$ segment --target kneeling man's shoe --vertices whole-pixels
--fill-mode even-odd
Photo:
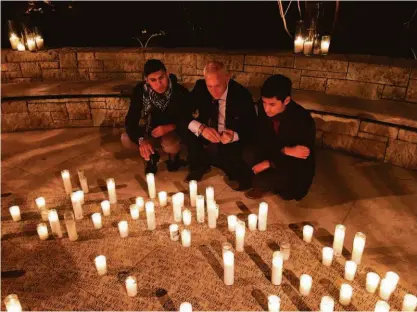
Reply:
[[[261,198],[266,194],[260,190],[256,188],[253,188],[245,192],[245,197],[251,199],[259,199]]]
[[[172,157],[170,156],[166,163],[167,165],[167,170],[170,172],[178,171],[182,166],[187,166],[188,164],[188,162],[180,158],[180,154],[179,153]]]
[[[186,182],[187,180],[188,182],[192,180],[199,181],[201,180],[204,174],[210,171],[210,166],[204,166],[206,167],[201,167],[194,170],[190,171],[186,178]]]
[[[157,174],[157,165],[160,158],[160,156],[159,154],[155,152],[151,157],[150,160],[146,162],[145,173],[145,175],[149,173]]]

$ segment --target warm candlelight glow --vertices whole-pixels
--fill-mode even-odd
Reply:
[[[268,296],[268,311],[271,312],[279,312],[280,310],[280,305],[281,301],[279,297],[275,295],[272,295]]]
[[[303,50],[304,40],[301,36],[297,36],[296,40],[294,42],[294,53],[301,53]]]

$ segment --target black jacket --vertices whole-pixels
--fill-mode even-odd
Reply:
[[[225,127],[238,133],[240,142],[245,143],[249,141],[253,138],[254,133],[253,125],[255,124],[256,118],[255,107],[250,92],[244,87],[237,82],[231,79],[228,86],[228,91],[226,101],[226,106]],[[188,123],[194,119],[206,125],[207,125],[210,117],[210,110],[212,103],[212,97],[207,88],[205,81],[203,79],[197,81],[191,93],[191,110],[194,115],[190,114],[189,115]]]
[[[176,124],[177,129],[184,127],[184,121],[186,117],[186,113],[189,99],[189,93],[187,89],[176,82],[175,79],[171,79],[173,89],[170,101],[164,112],[161,112],[157,107],[152,107],[151,114],[151,127],[152,129],[160,125],[172,124]],[[143,103],[142,97],[143,95],[143,86],[145,82],[139,82],[134,88],[132,93],[130,106],[125,119],[125,125],[126,131],[129,137],[133,142],[137,143],[140,137],[146,137],[145,129],[145,125],[139,125]]]

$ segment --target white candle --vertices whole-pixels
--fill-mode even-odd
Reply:
[[[127,294],[129,297],[135,297],[137,294],[137,282],[135,277],[129,276],[126,280],[125,282],[126,286]]]
[[[179,193],[175,194],[172,197],[173,213],[175,222],[181,222],[182,218],[181,205],[181,200],[178,194]]]
[[[109,197],[109,200],[111,204],[116,204],[117,202],[117,197],[116,193],[115,182],[113,178],[110,178],[106,180],[107,184],[108,193]]]
[[[275,295],[272,295],[268,296],[268,311],[271,312],[279,312],[280,310],[280,302],[281,302],[279,297]]]
[[[81,204],[83,205],[85,203],[84,198],[84,192],[81,190],[77,190],[79,191],[74,192],[78,194],[78,198]]]
[[[160,191],[158,194],[158,196],[160,207],[165,207],[167,204],[167,192],[163,191]]]
[[[89,193],[89,189],[87,179],[84,174],[84,171],[80,170],[78,170],[78,174],[81,187],[84,193]]]
[[[47,240],[49,237],[47,225],[45,223],[41,223],[37,225],[37,232],[39,236],[40,240]]]
[[[131,204],[130,207],[130,213],[133,220],[135,220],[139,219],[139,209],[137,205],[135,204]]]
[[[360,265],[364,249],[366,240],[366,235],[363,233],[359,232],[357,233],[356,234],[353,243],[353,247],[352,256],[351,260],[353,261],[358,265]]]
[[[180,309],[179,311],[182,312],[192,312],[192,307],[191,303],[187,302],[183,302],[182,304],[181,302]]]
[[[13,220],[14,221],[16,222],[21,220],[21,217],[20,210],[19,206],[13,206],[9,208],[10,213]]]
[[[178,225],[176,224],[171,224],[169,228],[170,234],[170,239],[173,241],[178,241],[179,239],[179,232]]]
[[[273,253],[272,266],[272,272],[271,281],[273,285],[280,285],[282,282],[283,259],[283,254],[279,251],[277,251]]]
[[[346,227],[344,225],[340,224],[337,224],[335,228],[334,240],[333,244],[334,256],[340,256],[342,255],[343,247],[344,240]]]
[[[294,53],[301,53],[303,51],[304,39],[300,36],[298,36],[294,42]]]
[[[281,252],[283,256],[283,260],[285,261],[289,260],[290,256],[291,248],[291,246],[289,242],[288,242],[285,241],[280,244],[280,252]]]
[[[223,255],[224,273],[224,284],[227,285],[233,285],[234,283],[234,253],[231,251],[224,251]]]
[[[267,225],[267,224],[268,204],[265,202],[261,202],[259,206],[258,226],[259,231],[266,231]]]
[[[339,303],[343,305],[343,306],[347,306],[350,304],[353,292],[353,288],[348,284],[342,284],[340,289],[339,298]]]
[[[95,229],[101,229],[102,227],[102,218],[101,213],[96,213],[92,214],[92,221]]]
[[[204,196],[200,195],[199,194],[196,198],[196,214],[197,222],[200,223],[204,223],[205,221],[205,217],[204,200]]]
[[[83,219],[83,211],[81,199],[81,193],[77,192],[75,192],[71,194],[71,200],[75,217],[78,220]]]
[[[105,275],[107,272],[107,267],[106,258],[104,255],[100,255],[95,258],[95,263],[97,271],[99,275]]]
[[[28,40],[27,38],[27,44],[29,51],[35,51],[36,49],[36,44],[34,39],[33,38],[29,38]]]
[[[375,293],[380,281],[380,277],[378,274],[373,272],[369,272],[366,276],[366,291],[369,293]]]
[[[333,257],[333,249],[330,247],[324,247],[322,250],[322,261],[323,265],[330,267],[332,263]]]
[[[20,38],[15,35],[17,34],[12,33],[9,38],[11,45],[11,46],[13,50],[17,50],[17,47],[20,42]]]
[[[321,53],[324,55],[328,54],[329,47],[330,43],[330,36],[323,36],[321,42]]]
[[[72,193],[72,186],[70,178],[70,174],[68,170],[64,170],[60,172],[63,180],[65,191],[68,195]]]
[[[303,240],[308,243],[310,243],[312,239],[314,228],[310,225],[305,225],[303,228]]]
[[[144,201],[143,197],[136,197],[136,200],[135,200],[137,207],[138,205],[139,211],[144,211]]]
[[[312,52],[313,45],[313,41],[309,40],[306,40],[304,43],[304,54],[307,55],[311,54]]]
[[[224,258],[224,253],[227,251],[232,251],[233,247],[231,246],[233,245],[228,242],[224,242],[223,244],[222,242],[222,258]]]
[[[197,188],[197,181],[193,180],[192,179],[189,183],[190,201],[191,206],[194,207],[196,206]]]
[[[50,224],[51,229],[53,234],[57,235],[60,238],[62,238],[63,234],[62,233],[61,227],[58,216],[57,212],[55,209],[51,209],[48,213],[48,217]]]
[[[213,200],[214,202],[214,188],[211,186],[210,186],[206,188],[206,206],[208,206]]]
[[[21,312],[22,310],[21,304],[16,294],[11,294],[6,297],[4,301],[6,308],[7,312]]]
[[[388,271],[385,276],[386,279],[390,281],[393,286],[393,291],[395,290],[398,284],[399,280],[399,275],[397,273],[390,271]]]
[[[23,43],[19,42],[17,45],[17,50],[20,51],[25,51],[25,45]]]
[[[184,193],[180,192],[178,192],[177,195],[178,196],[181,208],[185,207],[184,206],[184,203],[185,197]]]
[[[321,300],[320,307],[320,311],[323,312],[333,312],[334,310],[334,301],[332,297],[328,296],[323,296]]]
[[[101,206],[102,210],[104,216],[110,216],[111,212],[110,208],[111,206],[109,201],[107,200],[105,200],[101,202]]]
[[[184,210],[183,213],[183,222],[185,226],[189,226],[191,223],[191,217],[192,219],[191,211],[189,210]]]
[[[299,291],[302,296],[308,296],[310,293],[312,285],[312,278],[310,275],[306,274],[302,274],[300,278],[300,282]]]
[[[236,215],[231,215],[227,217],[228,223],[228,229],[230,232],[234,232],[236,230],[237,220],[237,219]]]
[[[64,220],[66,227],[68,236],[70,240],[70,241],[74,241],[78,240],[78,235],[76,227],[76,223],[74,218],[74,214],[70,211],[66,211],[64,214]]]
[[[248,217],[248,226],[250,231],[255,231],[257,227],[257,220],[258,218],[256,214],[250,214]]]
[[[44,45],[44,40],[41,36],[37,36],[38,37],[35,37],[36,44],[40,50],[41,49],[42,49]]]
[[[189,230],[185,229],[184,228],[181,232],[181,236],[182,244],[183,247],[190,247],[191,245],[191,232]]]
[[[128,222],[126,221],[120,221],[118,224],[119,234],[120,232],[120,237],[123,238],[128,237],[129,232],[128,229]]]
[[[39,197],[35,199],[36,204],[40,211],[41,216],[43,221],[48,221],[48,210],[46,208],[45,198],[43,197]]]
[[[378,300],[375,306],[375,310],[373,311],[378,312],[389,312],[390,308],[390,306],[387,302],[380,300]]]
[[[349,281],[353,281],[356,273],[357,268],[357,264],[355,262],[351,261],[346,261],[345,265],[345,269],[344,278]]]
[[[391,281],[385,278],[384,277],[381,281],[380,285],[379,294],[380,298],[386,301],[388,301],[390,297],[394,290],[394,286]]]
[[[408,311],[406,312],[413,311],[417,308],[417,297],[413,295],[409,294],[405,294],[402,306],[402,311]]]
[[[245,251],[244,250],[244,246],[245,230],[245,223],[241,221],[238,221],[236,227],[236,251],[241,252]]]
[[[152,199],[156,198],[156,190],[154,174],[152,173],[148,173],[146,176],[147,183],[148,187],[148,193],[150,198]]]
[[[211,202],[207,202],[207,206],[208,222],[208,227],[212,229],[217,227],[217,218],[216,207],[214,201],[209,201]]]
[[[156,221],[155,216],[154,203],[150,201],[147,201],[145,207],[146,205],[146,210],[147,222],[148,230],[155,230],[156,228]]]

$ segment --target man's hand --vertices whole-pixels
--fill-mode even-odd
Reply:
[[[139,150],[142,157],[147,161],[149,161],[152,154],[154,154],[154,150],[152,146],[149,141],[145,140],[144,140],[140,143],[139,148]]]
[[[221,139],[221,137],[219,133],[213,128],[209,127],[205,127],[202,132],[201,134],[204,138],[213,143],[219,143]]]
[[[234,134],[234,131],[232,130],[226,130],[222,132],[220,139],[222,144],[227,144],[232,142]]]
[[[285,147],[284,150],[284,154],[290,156],[297,158],[304,159],[306,159],[310,154],[310,149],[304,146],[298,145],[297,146],[291,147]]]
[[[271,167],[270,162],[267,160],[265,160],[261,162],[252,167],[254,174],[257,174]]]
[[[169,132],[173,131],[175,129],[175,125],[173,124],[168,124],[166,125],[161,125],[153,129],[152,133],[151,133],[154,138],[162,137],[163,136]]]

